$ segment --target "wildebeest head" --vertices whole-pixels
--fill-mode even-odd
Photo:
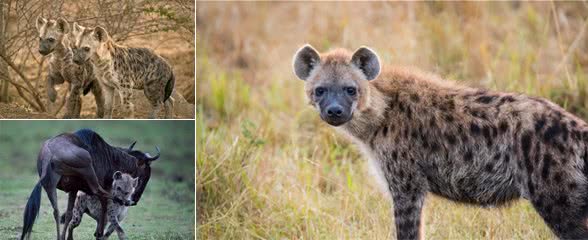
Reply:
[[[138,150],[133,150],[133,148],[136,143],[135,141],[128,149],[121,149],[130,155],[136,158],[138,167],[136,173],[135,171],[135,176],[139,178],[139,182],[133,194],[132,199],[133,204],[136,204],[139,200],[150,178],[151,173],[151,169],[150,165],[153,161],[157,160],[160,156],[160,148],[156,147],[157,152],[157,156],[152,156],[148,153],[143,152]]]
[[[69,25],[67,21],[61,18],[54,20],[48,20],[44,18],[39,16],[36,21],[36,27],[38,31],[39,37],[39,53],[43,55],[47,55],[53,52],[55,48],[63,39],[65,35],[69,33]]]

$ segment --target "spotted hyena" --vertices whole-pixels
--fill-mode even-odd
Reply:
[[[415,239],[423,236],[421,230],[421,213],[426,194],[431,193],[457,202],[487,206],[499,206],[521,197],[529,200],[548,226],[560,238],[588,239],[588,124],[548,100],[515,93],[498,92],[461,86],[417,70],[388,66],[380,73],[380,62],[375,52],[363,46],[353,53],[340,49],[321,54],[307,44],[297,52],[294,58],[294,70],[296,75],[305,81],[305,89],[311,104],[318,110],[322,119],[351,138],[360,148],[393,200],[397,239]]]
[[[155,53],[151,49],[127,47],[116,44],[103,27],[87,28],[74,23],[73,32],[75,38],[74,63],[83,64],[88,61],[93,64],[96,76],[103,87],[105,98],[105,115],[108,119],[112,117],[114,91],[119,92],[123,104],[130,118],[134,118],[134,106],[131,100],[133,89],[143,89],[145,95],[153,107],[150,117],[155,119],[164,104],[166,118],[172,118],[173,100],[170,96],[174,89],[175,79],[172,68],[165,59]]]
[[[69,36],[70,28],[68,22],[61,18],[54,20],[48,20],[39,16],[36,21],[36,25],[39,35],[39,53],[45,56],[51,54],[49,62],[49,72],[46,79],[46,89],[48,98],[51,102],[55,102],[57,93],[56,94],[55,85],[64,83],[66,81],[70,83],[69,95],[65,104],[66,112],[63,118],[79,118],[80,116],[82,102],[81,98],[82,90],[84,94],[91,90],[95,97],[97,108],[97,116],[102,118],[103,112],[103,102],[101,89],[96,83],[92,67],[89,63],[81,65],[74,64],[73,59],[73,53],[70,45]]]
[[[113,200],[109,198],[108,202],[107,219],[110,224],[107,229],[107,231],[104,235],[104,239],[107,239],[116,229],[119,239],[126,239],[126,236],[120,224],[127,215],[128,205],[131,205],[131,197],[138,183],[138,178],[134,178],[130,175],[118,171],[114,173],[111,193],[112,191]],[[96,196],[87,195],[83,192],[79,192],[76,199],[73,210],[73,214],[67,230],[68,239],[73,239],[73,231],[81,222],[83,214],[86,213],[97,221],[101,213],[101,206],[99,198]]]

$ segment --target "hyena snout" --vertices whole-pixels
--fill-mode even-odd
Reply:
[[[349,121],[352,117],[352,113],[351,104],[345,104],[338,101],[325,101],[320,104],[320,114],[321,118],[329,124],[333,126],[339,126]]]

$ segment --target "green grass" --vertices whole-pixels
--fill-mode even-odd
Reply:
[[[157,144],[161,149],[161,158],[152,164],[152,176],[139,204],[129,209],[129,213],[122,225],[129,239],[194,239],[194,142],[193,138],[194,126],[193,121],[0,121],[0,128],[0,207],[0,239],[16,239],[20,236],[24,206],[38,178],[36,171],[36,156],[42,141],[63,132],[71,132],[83,127],[92,128],[100,134],[112,145],[127,146],[135,140],[139,141],[135,148],[153,153]],[[55,228],[51,207],[45,193],[42,193],[41,210],[33,229],[32,239],[51,239],[55,237]],[[96,224],[92,218],[86,215],[74,234],[77,239],[92,239]],[[67,196],[64,192],[58,191],[60,209],[63,213],[66,207]]]

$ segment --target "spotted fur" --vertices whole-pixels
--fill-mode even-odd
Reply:
[[[49,100],[53,103],[56,99],[56,94],[55,85],[61,84],[67,81],[70,86],[68,98],[66,100],[64,118],[79,118],[80,116],[82,102],[81,95],[83,90],[84,95],[91,90],[94,96],[97,108],[97,117],[103,117],[103,101],[101,88],[96,84],[92,66],[88,63],[81,65],[74,64],[73,59],[73,53],[70,46],[69,35],[69,24],[64,19],[50,20],[41,17],[37,17],[36,25],[39,35],[39,52],[43,55],[51,54],[49,62],[49,72],[46,79],[46,89]]]
[[[376,79],[368,81],[364,61],[379,61],[375,53],[354,63],[355,55],[341,48],[324,54],[313,53],[314,48],[307,46],[298,52],[295,58],[295,71],[299,77],[305,80],[306,91],[312,105],[322,111],[315,92],[318,87],[328,85],[357,87],[357,93],[353,98],[352,118],[337,128],[356,143],[370,162],[393,201],[397,239],[415,239],[424,237],[419,228],[423,225],[420,214],[428,192],[461,203],[485,206],[501,206],[520,198],[528,199],[546,223],[558,237],[566,239],[588,239],[588,124],[548,100],[516,93],[509,93],[466,87],[414,69],[386,66]]]
[[[67,229],[68,235],[68,239],[73,239],[73,231],[81,222],[84,213],[86,213],[97,221],[101,213],[101,206],[99,198],[96,196],[86,194],[79,191],[74,205],[72,217]],[[123,229],[120,224],[127,215],[128,206],[123,205],[122,202],[115,202],[109,198],[108,202],[107,219],[110,224],[107,229],[107,231],[104,235],[103,239],[107,239],[116,230],[119,239],[127,239]],[[131,175],[122,173],[118,171],[114,174],[111,193],[114,199],[119,199],[119,201],[131,201],[131,197],[138,183],[138,178],[132,178]]]
[[[134,118],[134,106],[131,101],[133,89],[142,89],[153,108],[150,117],[156,118],[163,104],[166,118],[172,118],[173,98],[170,97],[175,85],[175,78],[172,68],[164,58],[147,48],[141,48],[127,47],[116,44],[103,27],[87,28],[74,23],[73,34],[75,39],[74,60],[81,63],[91,62],[94,67],[96,77],[102,86],[105,97],[105,118],[112,118],[114,92],[118,92],[129,118]]]

